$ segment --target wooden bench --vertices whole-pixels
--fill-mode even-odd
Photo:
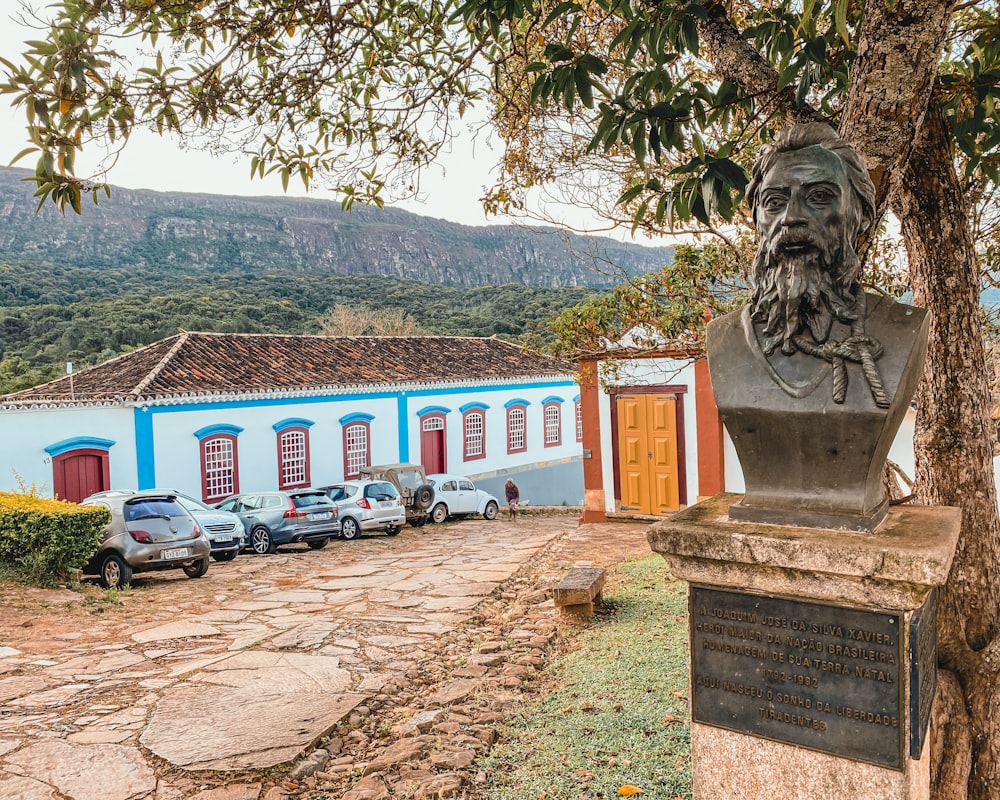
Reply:
[[[594,612],[594,605],[600,603],[606,572],[604,568],[584,567],[576,567],[569,570],[554,590],[554,602],[562,614],[578,618],[589,618]]]

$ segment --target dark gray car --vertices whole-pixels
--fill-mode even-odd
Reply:
[[[273,554],[278,546],[293,543],[304,542],[312,549],[324,548],[331,537],[339,535],[341,530],[337,507],[322,490],[314,489],[249,493],[232,496],[219,503],[215,507],[238,515],[246,528],[249,548],[258,554]]]

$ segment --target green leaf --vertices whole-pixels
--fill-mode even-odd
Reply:
[[[576,2],[568,0],[557,5],[549,14],[543,23],[543,27],[547,27],[555,20],[572,12],[579,12],[583,10]]]
[[[835,28],[845,45],[850,45],[850,41],[849,32],[847,26],[847,17],[849,0],[836,0],[834,8],[834,14]]]

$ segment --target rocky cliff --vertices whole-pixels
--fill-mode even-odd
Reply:
[[[32,182],[24,182],[25,170],[0,168],[0,263],[40,262],[68,267],[133,267],[146,272],[280,272],[397,276],[422,282],[468,287],[513,283],[543,287],[606,286],[613,282],[607,273],[609,263],[633,275],[656,270],[672,259],[672,248],[649,248],[598,237],[568,236],[550,229],[515,226],[466,226],[396,210],[357,206],[347,213],[335,201],[282,197],[244,197],[118,189],[96,207],[87,201],[82,217],[71,213],[62,218],[48,202],[36,216]]]

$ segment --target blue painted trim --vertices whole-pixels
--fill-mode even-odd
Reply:
[[[291,405],[296,406],[333,403],[348,403],[378,399],[400,398],[401,392],[390,391],[352,394],[318,395],[309,397],[263,398],[252,400],[234,400],[213,402],[207,401],[158,406],[153,404],[149,408],[149,413],[172,413],[208,410],[223,410],[249,408],[266,408]],[[498,385],[481,384],[465,387],[435,388],[416,390],[407,390],[405,394],[407,398],[429,396],[476,394],[499,391],[521,391],[545,388],[562,388],[571,389],[577,385],[574,380],[555,380],[533,383]]]
[[[573,397],[572,402],[576,403],[580,401],[581,398],[581,394],[577,394]]]
[[[204,427],[194,432],[194,436],[200,440],[202,440],[210,436],[221,435],[227,435],[238,436],[244,429],[238,426],[229,424],[217,424]]]
[[[554,403],[561,403],[565,402],[563,398],[555,395],[551,395],[542,400],[542,406],[549,404]]]
[[[405,392],[400,392],[397,396],[397,440],[399,444],[399,463],[408,463],[410,450],[409,443],[409,423],[407,411],[407,397]]]
[[[273,424],[272,427],[276,433],[278,433],[286,429],[294,427],[309,428],[315,424],[314,421],[302,418],[293,417],[285,419]]]
[[[520,406],[527,407],[531,403],[525,399],[519,398],[515,398],[508,401],[504,404],[504,408],[508,409],[514,406]]]
[[[419,418],[432,414],[441,414],[446,415],[451,412],[451,409],[441,406],[434,405],[436,406],[427,406],[417,411],[415,415]]]
[[[44,449],[52,458],[73,450],[86,449],[95,449],[107,451],[117,442],[111,440],[97,437],[87,436],[81,436],[62,440],[46,447]]]
[[[475,409],[482,410],[484,411],[489,409],[490,405],[477,401],[473,401],[460,407],[459,410],[463,414],[470,410]]]
[[[369,423],[376,419],[374,415],[361,412],[355,412],[341,417],[338,421],[341,426],[344,426],[352,423],[361,422],[365,422]]]
[[[156,466],[152,416],[147,409],[138,408],[134,409],[134,428],[137,474],[137,488],[141,490],[156,487]]]

